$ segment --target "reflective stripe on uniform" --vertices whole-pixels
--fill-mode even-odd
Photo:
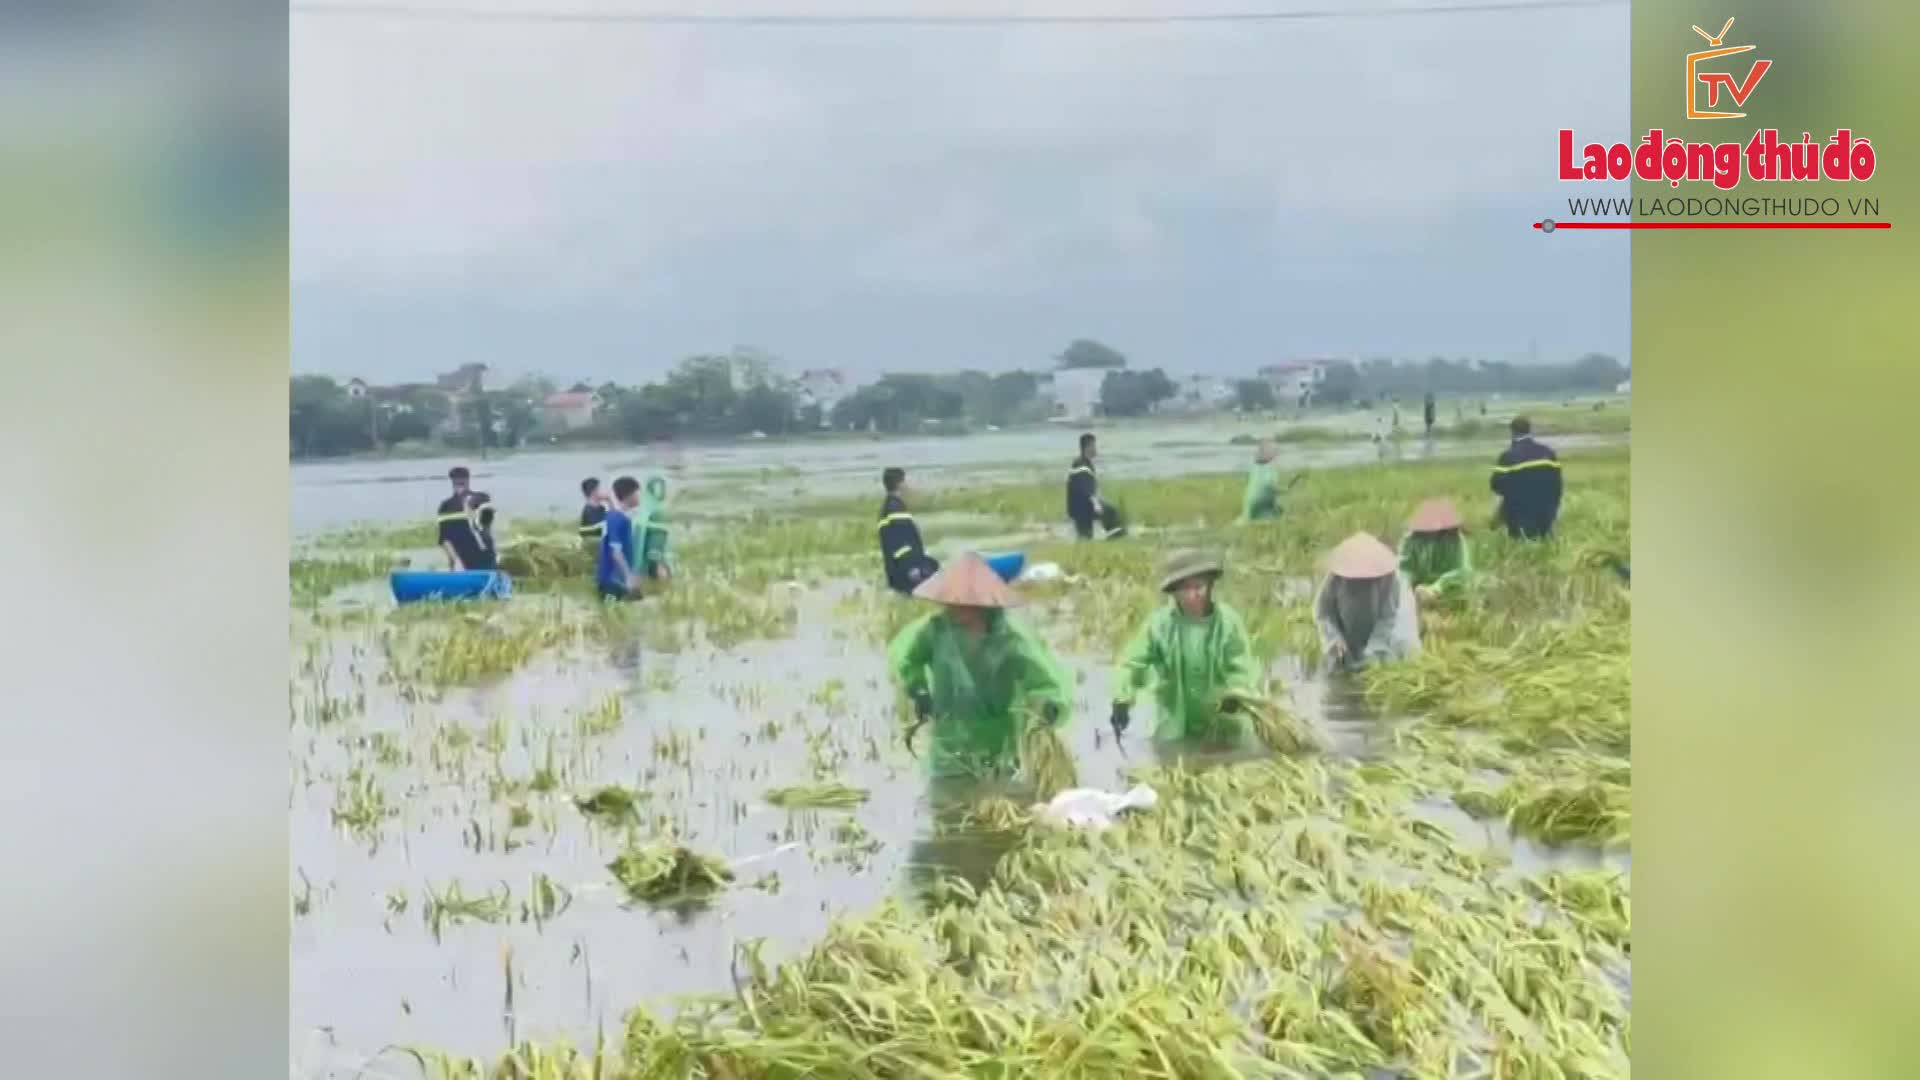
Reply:
[[[878,527],[883,528],[892,523],[903,521],[909,522],[913,521],[912,514],[905,512],[897,512],[879,518]]]
[[[912,551],[912,545],[904,545],[894,551],[890,557],[894,559],[898,559]]]
[[[1495,466],[1493,471],[1497,474],[1502,473],[1510,473],[1530,468],[1545,467],[1560,468],[1561,464],[1557,459],[1547,458],[1541,458],[1509,466]]]
[[[439,514],[435,519],[437,524],[451,522],[467,520],[467,515],[464,511]]]
[[[1079,466],[1070,469],[1069,476],[1081,473],[1092,475],[1094,471],[1090,466]]]
[[[604,523],[579,527],[578,532],[580,536],[585,537],[599,536],[604,535],[605,529]]]

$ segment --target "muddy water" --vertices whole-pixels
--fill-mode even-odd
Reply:
[[[345,595],[374,606],[371,621],[344,629],[296,632],[295,661],[312,654],[316,670],[296,674],[290,743],[293,888],[297,897],[311,883],[310,909],[292,920],[290,1007],[297,1073],[353,1075],[380,1047],[411,1044],[477,1055],[499,1050],[515,1038],[568,1037],[589,1043],[598,1028],[616,1034],[624,1010],[640,1003],[669,1011],[677,994],[726,992],[734,946],[760,937],[771,961],[817,941],[833,913],[865,911],[891,898],[911,904],[917,887],[942,871],[984,881],[1001,850],[982,836],[933,835],[937,813],[916,762],[892,740],[894,699],[868,615],[894,599],[846,582],[793,594],[802,632],[791,638],[722,651],[694,644],[670,653],[647,647],[644,632],[539,658],[509,676],[447,691],[438,701],[412,701],[387,680],[380,639],[390,606],[369,590]],[[623,845],[622,830],[590,823],[571,800],[609,782],[648,791],[646,834],[663,823],[692,847],[731,861],[739,883],[703,908],[660,910],[628,903],[604,867]],[[1121,789],[1128,767],[1164,760],[1137,728],[1121,743],[1106,728],[1110,658],[1061,650],[1080,680],[1068,736],[1085,785]],[[1319,680],[1286,661],[1275,670],[1334,755],[1368,757],[1395,718],[1374,715],[1349,685]],[[1514,853],[1516,868],[1625,863],[1610,856],[1538,849],[1443,805],[1422,806],[1421,816]],[[817,773],[872,791],[857,811],[783,811],[761,801],[767,788],[811,780]],[[397,813],[369,839],[331,820],[341,789],[355,766],[373,778]],[[428,894],[457,884],[467,896],[508,891],[507,920],[427,925]],[[570,905],[550,918],[522,918],[536,875],[545,875],[571,893]],[[610,694],[624,706],[616,730],[583,733],[577,717]],[[322,684],[329,700],[350,702],[346,718],[317,727],[306,719],[307,699]],[[526,780],[545,766],[559,777],[554,792],[494,794],[495,785]],[[412,1075],[412,1065],[389,1056],[366,1074]],[[529,808],[532,824],[509,828],[510,805]],[[857,844],[835,834],[849,820],[865,831]],[[1246,755],[1198,753],[1189,762],[1204,765]]]
[[[529,453],[483,461],[473,457],[297,464],[292,469],[291,526],[297,538],[362,522],[394,523],[426,519],[445,493],[447,469],[458,463],[472,468],[475,488],[488,491],[509,515],[540,516],[576,510],[580,478],[667,468],[682,489],[675,499],[761,505],[799,498],[874,494],[882,467],[904,464],[922,487],[1009,482],[1061,477],[1074,452],[1074,429],[1043,429],[943,438],[746,443],[689,447],[666,454],[638,447]],[[1221,419],[1133,425],[1101,431],[1102,472],[1120,480],[1246,467],[1253,449],[1229,440],[1273,427]],[[1374,461],[1467,456],[1493,460],[1505,440],[1441,440],[1429,443],[1416,438],[1382,449],[1367,441],[1279,447],[1281,468],[1304,468]],[[1549,436],[1553,446],[1566,449],[1625,441],[1621,436]],[[1363,414],[1341,419],[1349,427],[1370,422]]]

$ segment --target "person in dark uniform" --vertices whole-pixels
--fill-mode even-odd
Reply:
[[[1431,438],[1436,420],[1436,399],[1434,394],[1430,391],[1425,394],[1423,405],[1423,417],[1426,437]]]
[[[463,568],[470,571],[497,571],[497,549],[491,529],[495,518],[495,508],[486,492],[473,491],[467,495],[468,525],[465,535],[454,543]]]
[[[1561,465],[1552,449],[1534,440],[1529,419],[1517,416],[1511,422],[1512,443],[1499,457],[1490,478],[1490,489],[1502,499],[1497,515],[1512,537],[1531,539],[1550,537],[1564,489]]]
[[[885,495],[879,518],[879,541],[888,588],[906,595],[940,568],[939,563],[926,554],[919,531],[906,502],[907,491],[905,471],[897,466],[884,469],[882,479]]]
[[[578,533],[584,545],[597,550],[600,538],[604,533],[608,497],[601,491],[599,481],[595,476],[582,480],[580,487],[585,501],[580,515]]]
[[[1125,535],[1125,526],[1117,509],[1103,503],[1099,496],[1097,476],[1094,465],[1097,454],[1096,437],[1091,433],[1083,433],[1079,440],[1079,455],[1071,464],[1067,480],[1066,503],[1067,515],[1074,525],[1076,536],[1081,539],[1093,539],[1095,522],[1100,523],[1104,538],[1111,539]]]
[[[463,531],[471,530],[466,503],[470,477],[468,469],[463,466],[455,466],[447,473],[453,490],[451,495],[439,503],[436,515],[438,545],[447,556],[449,570],[463,569],[455,541]]]

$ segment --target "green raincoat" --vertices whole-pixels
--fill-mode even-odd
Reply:
[[[635,570],[647,577],[653,576],[657,568],[668,565],[668,543],[670,518],[665,506],[666,484],[664,477],[656,474],[646,481],[641,502],[633,516],[636,544],[640,565]]]
[[[1413,586],[1434,585],[1442,595],[1456,595],[1464,591],[1471,581],[1473,570],[1469,543],[1463,533],[1456,531],[1449,535],[1434,533],[1410,533],[1402,541],[1399,553],[1399,567]]]
[[[1222,715],[1217,708],[1223,692],[1231,690],[1254,696],[1260,693],[1260,673],[1242,617],[1228,605],[1215,599],[1212,613],[1204,618],[1187,617],[1173,601],[1154,610],[1122,653],[1115,671],[1113,701],[1129,705],[1150,680],[1155,683],[1156,719],[1153,738],[1171,740],[1190,737],[1233,738],[1246,731],[1246,721],[1238,715]]]
[[[931,694],[934,710],[925,758],[934,777],[1007,774],[1017,767],[1019,739],[1026,712],[1054,704],[1063,723],[1072,701],[1072,680],[1042,639],[998,610],[990,613],[989,629],[976,639],[940,610],[916,620],[901,630],[889,647],[889,667],[909,697],[923,690]]]
[[[1240,518],[1241,522],[1270,519],[1278,516],[1281,510],[1278,466],[1276,462],[1254,463],[1250,470],[1243,500],[1243,508]]]

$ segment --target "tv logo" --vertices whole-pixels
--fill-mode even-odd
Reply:
[[[1737,118],[1746,116],[1745,112],[1715,111],[1723,89],[1734,106],[1742,106],[1773,63],[1765,59],[1754,61],[1743,82],[1736,82],[1732,74],[1718,71],[1697,72],[1698,62],[1755,50],[1755,45],[1723,47],[1723,41],[1735,19],[1729,18],[1718,35],[1711,35],[1697,25],[1691,27],[1714,48],[1686,54],[1687,115],[1688,119]],[[1700,84],[1705,86],[1705,109],[1698,107]]]

